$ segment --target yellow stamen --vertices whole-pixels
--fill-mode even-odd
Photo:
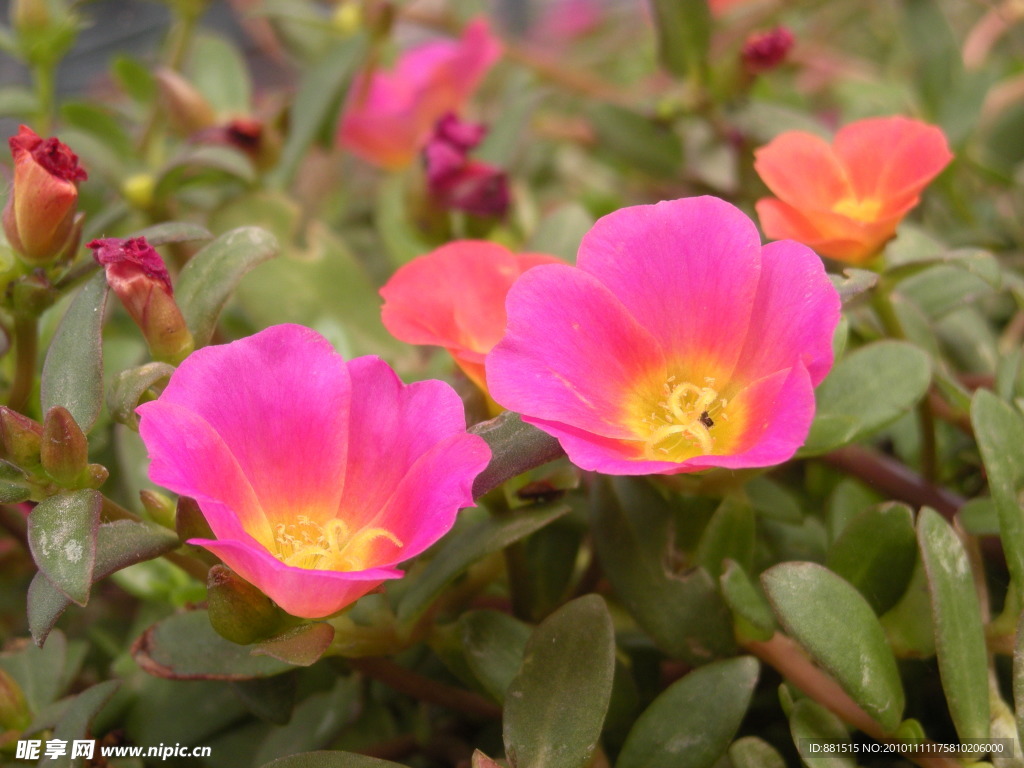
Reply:
[[[657,404],[662,412],[652,412],[644,422],[650,431],[644,443],[644,454],[649,459],[681,461],[696,455],[713,454],[715,447],[715,440],[711,431],[717,419],[727,417],[723,410],[726,402],[712,386],[699,387],[687,381],[677,383],[674,376],[668,378],[664,386],[665,400]],[[705,378],[706,384],[713,385],[715,379]]]
[[[280,523],[275,528],[276,557],[287,565],[307,569],[342,571],[365,570],[371,544],[378,539],[386,538],[398,547],[403,546],[403,542],[391,532],[383,528],[365,528],[353,533],[345,522],[335,517],[322,525],[304,515],[296,516],[296,523]]]
[[[881,201],[876,198],[865,198],[861,199],[851,196],[840,200],[831,208],[834,213],[865,223],[873,222],[878,219],[881,207]]]

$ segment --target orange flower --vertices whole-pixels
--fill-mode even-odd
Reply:
[[[755,169],[777,198],[763,198],[755,205],[764,232],[770,239],[794,239],[813,248],[821,255],[856,264],[868,263],[893,236],[900,221],[918,203],[921,191],[953,158],[941,129],[909,118],[897,117],[863,119],[841,128],[831,145],[816,135],[799,131],[787,131],[755,152]]]

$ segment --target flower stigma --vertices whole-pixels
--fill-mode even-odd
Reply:
[[[400,548],[404,543],[391,532],[383,528],[365,528],[354,533],[344,521],[334,518],[322,525],[304,515],[299,515],[295,523],[280,523],[274,528],[276,551],[272,553],[286,565],[307,569],[339,571],[354,571],[365,570],[371,543],[384,537]]]
[[[650,431],[644,443],[644,454],[648,459],[682,461],[697,455],[708,455],[715,452],[715,438],[711,431],[716,422],[729,419],[724,409],[728,401],[718,395],[713,377],[706,377],[702,387],[688,381],[676,382],[676,376],[671,376],[662,386],[663,399],[657,403],[657,409],[642,421]]]

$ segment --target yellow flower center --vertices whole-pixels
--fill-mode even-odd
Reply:
[[[403,546],[403,542],[385,528],[366,528],[353,533],[347,524],[339,519],[332,519],[322,525],[301,514],[294,523],[279,523],[274,530],[277,551],[272,553],[285,564],[305,569],[316,569],[342,572],[364,570],[371,545],[377,539],[386,538],[398,547]]]
[[[833,206],[832,211],[837,214],[865,223],[873,222],[878,219],[882,204],[880,199],[870,197],[861,199],[850,196],[840,200]]]
[[[668,379],[663,386],[663,399],[657,403],[657,409],[651,412],[643,421],[649,431],[644,447],[644,454],[647,459],[669,461],[683,461],[698,455],[709,455],[715,452],[715,426],[729,419],[725,409],[728,401],[720,396],[714,386],[714,378],[706,378],[703,387],[687,381],[677,382],[674,376]]]

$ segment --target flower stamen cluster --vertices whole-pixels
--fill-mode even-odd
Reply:
[[[729,420],[725,408],[728,399],[719,397],[718,391],[713,388],[714,379],[709,377],[705,379],[706,386],[700,387],[688,381],[675,382],[676,376],[671,376],[663,386],[664,399],[657,404],[662,412],[652,411],[644,421],[650,427],[650,434],[644,445],[645,456],[650,459],[663,460],[669,459],[679,461],[698,455],[712,455],[715,451],[715,439],[710,430],[715,426],[715,420]]]
[[[322,525],[305,515],[299,515],[294,523],[279,523],[275,528],[276,551],[272,550],[272,554],[284,564],[300,568],[339,571],[359,571],[365,569],[371,543],[384,537],[400,549],[404,543],[391,532],[382,527],[365,528],[354,533],[344,521],[335,517]]]

